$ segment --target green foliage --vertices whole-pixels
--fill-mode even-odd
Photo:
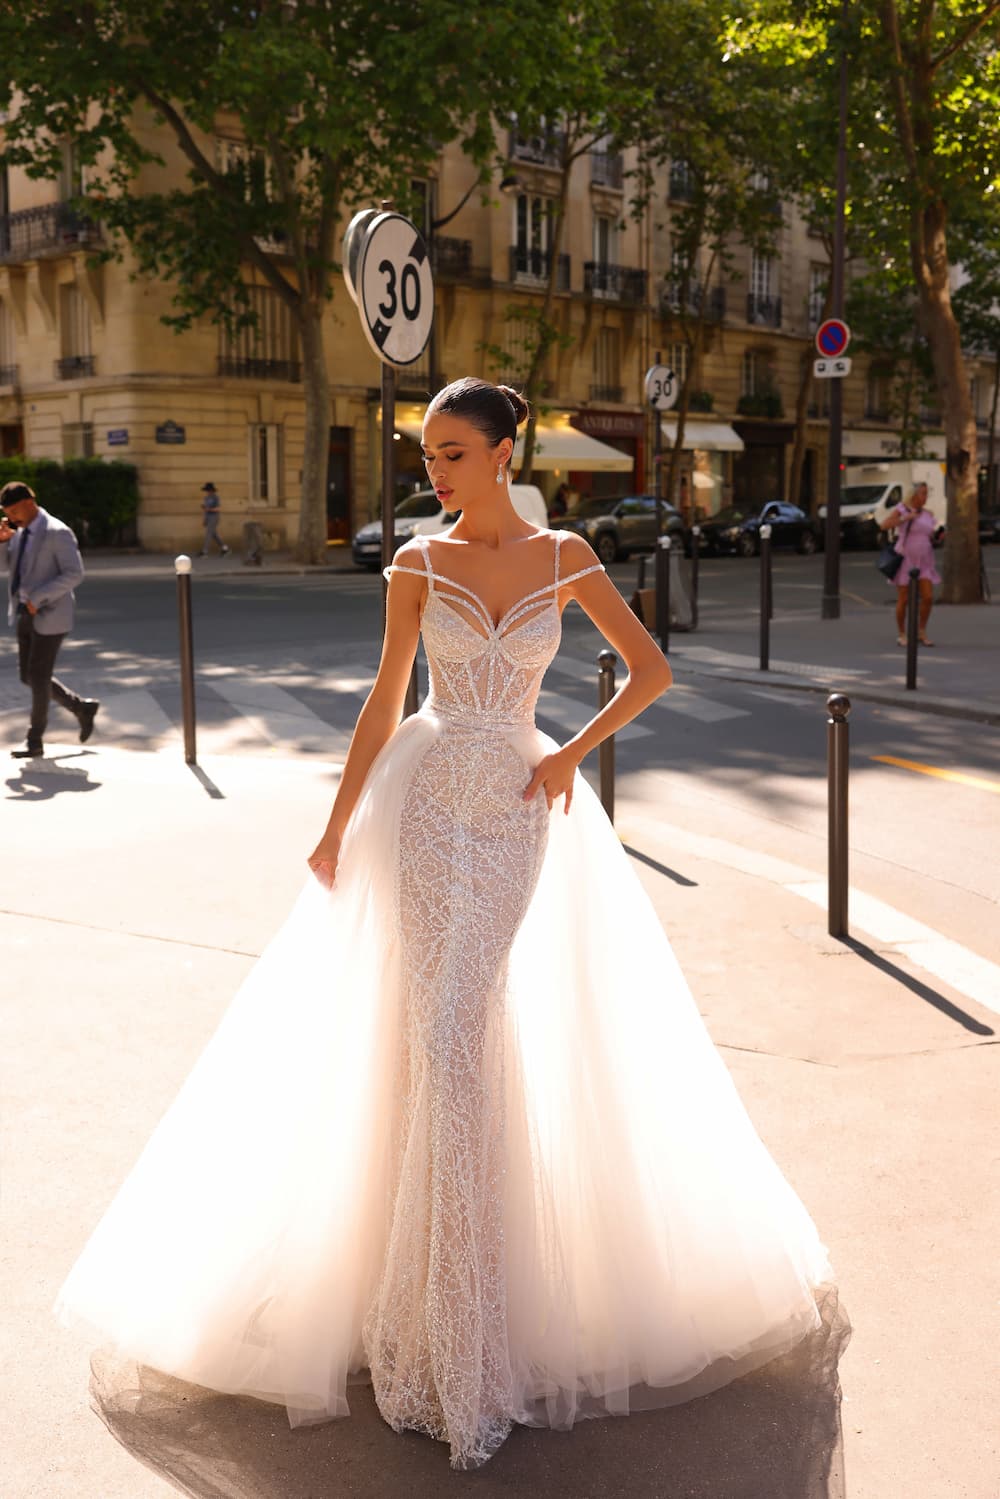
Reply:
[[[41,506],[72,527],[81,545],[95,547],[115,545],[131,540],[139,503],[137,472],[134,465],[118,461],[106,462],[100,458],[72,459],[60,464],[54,460],[10,457],[0,459],[0,486],[12,480],[22,480],[32,487]]]
[[[781,396],[777,391],[765,391],[739,397],[737,408],[738,413],[747,416],[774,419],[781,419],[785,413]]]

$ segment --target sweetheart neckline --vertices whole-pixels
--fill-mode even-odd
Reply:
[[[536,619],[540,618],[553,608],[557,610],[557,618],[561,619],[561,612],[558,607],[558,599],[554,598],[544,605],[540,605],[536,613],[519,625],[512,631],[503,632],[502,627],[511,613],[522,603],[533,595],[526,595],[508,610],[503,615],[497,625],[493,627],[492,618],[488,621],[491,634],[484,634],[476,628],[469,619],[459,613],[455,608],[448,604],[446,595],[439,594],[438,590],[434,589],[430,591],[427,602],[424,607],[425,612],[433,598],[439,597],[454,617],[479,639],[488,643],[492,638],[499,639],[504,638],[504,633],[518,633],[520,629],[525,627]],[[484,611],[484,615],[488,613],[481,600],[476,599]],[[450,583],[454,581],[443,577],[442,581]],[[464,601],[456,599],[454,603],[460,604]],[[544,589],[538,592],[548,591]]]
[[[531,599],[553,590],[557,593],[562,581],[558,580],[523,595],[512,604],[500,617],[495,624],[492,615],[482,599],[472,589],[456,580],[432,570],[428,576],[436,582],[442,582],[468,594],[479,606],[483,612],[484,623],[488,623],[492,634],[498,634],[507,620],[520,606]],[[557,604],[558,599],[554,598],[551,603]],[[436,593],[438,589],[431,589],[430,593]]]

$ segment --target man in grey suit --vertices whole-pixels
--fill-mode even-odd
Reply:
[[[26,747],[11,751],[17,759],[41,756],[51,697],[77,718],[81,743],[90,738],[99,701],[79,697],[51,675],[61,643],[72,627],[74,614],[74,588],[85,575],[74,531],[40,507],[29,485],[14,481],[0,489],[0,546],[6,551],[9,576],[8,623],[16,627],[21,681],[31,688],[32,708]]]

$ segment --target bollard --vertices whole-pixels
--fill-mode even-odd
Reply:
[[[184,553],[175,558],[177,581],[180,662],[185,763],[196,764],[196,720],[191,593],[191,558]]]
[[[661,648],[665,655],[669,648],[670,614],[670,561],[671,539],[668,535],[659,536],[656,557],[656,612],[657,632],[660,638]]]
[[[646,579],[648,558],[647,554],[641,554],[638,558],[637,585],[637,591],[641,592],[646,589],[647,584]]]
[[[828,932],[834,938],[848,937],[848,817],[849,715],[852,706],[846,695],[835,693],[827,699],[828,723]]]
[[[917,690],[917,663],[919,630],[918,626],[919,604],[919,569],[912,568],[909,572],[907,607],[906,679],[906,690]]]
[[[701,529],[699,525],[694,525],[691,530],[691,631],[698,629],[698,596]]]
[[[759,626],[760,648],[760,671],[769,671],[770,621],[772,609],[771,588],[771,525],[763,524],[760,528],[760,621]]]
[[[600,800],[609,820],[614,824],[615,770],[615,754],[614,735],[608,735],[599,745]],[[615,692],[615,671],[618,656],[606,648],[598,656],[599,678],[598,706],[600,711],[610,702]]]

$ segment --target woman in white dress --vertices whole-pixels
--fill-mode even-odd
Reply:
[[[497,1451],[515,1423],[568,1427],[581,1418],[683,1402],[783,1353],[821,1323],[815,1299],[830,1270],[812,1221],[760,1141],[705,1030],[657,917],[578,764],[606,736],[622,728],[671,684],[669,666],[581,538],[528,525],[514,510],[507,486],[517,430],[528,409],[515,391],[470,379],[451,384],[429,404],[422,436],[427,473],[444,506],[462,514],[445,535],[403,546],[390,570],[385,639],[376,683],[361,713],[327,827],[309,862],[314,878],[251,974],[71,1271],[55,1305],[63,1320],[86,1319],[132,1357],[184,1380],[286,1404],[293,1426],[348,1414],[347,1379],[368,1376],[385,1421],[448,1441],[453,1467],[476,1467]],[[573,598],[628,665],[628,677],[610,703],[561,748],[534,726],[534,706]],[[399,723],[419,636],[430,668],[430,696],[416,715]],[[630,943],[610,948],[603,914],[615,904],[630,910]]]

